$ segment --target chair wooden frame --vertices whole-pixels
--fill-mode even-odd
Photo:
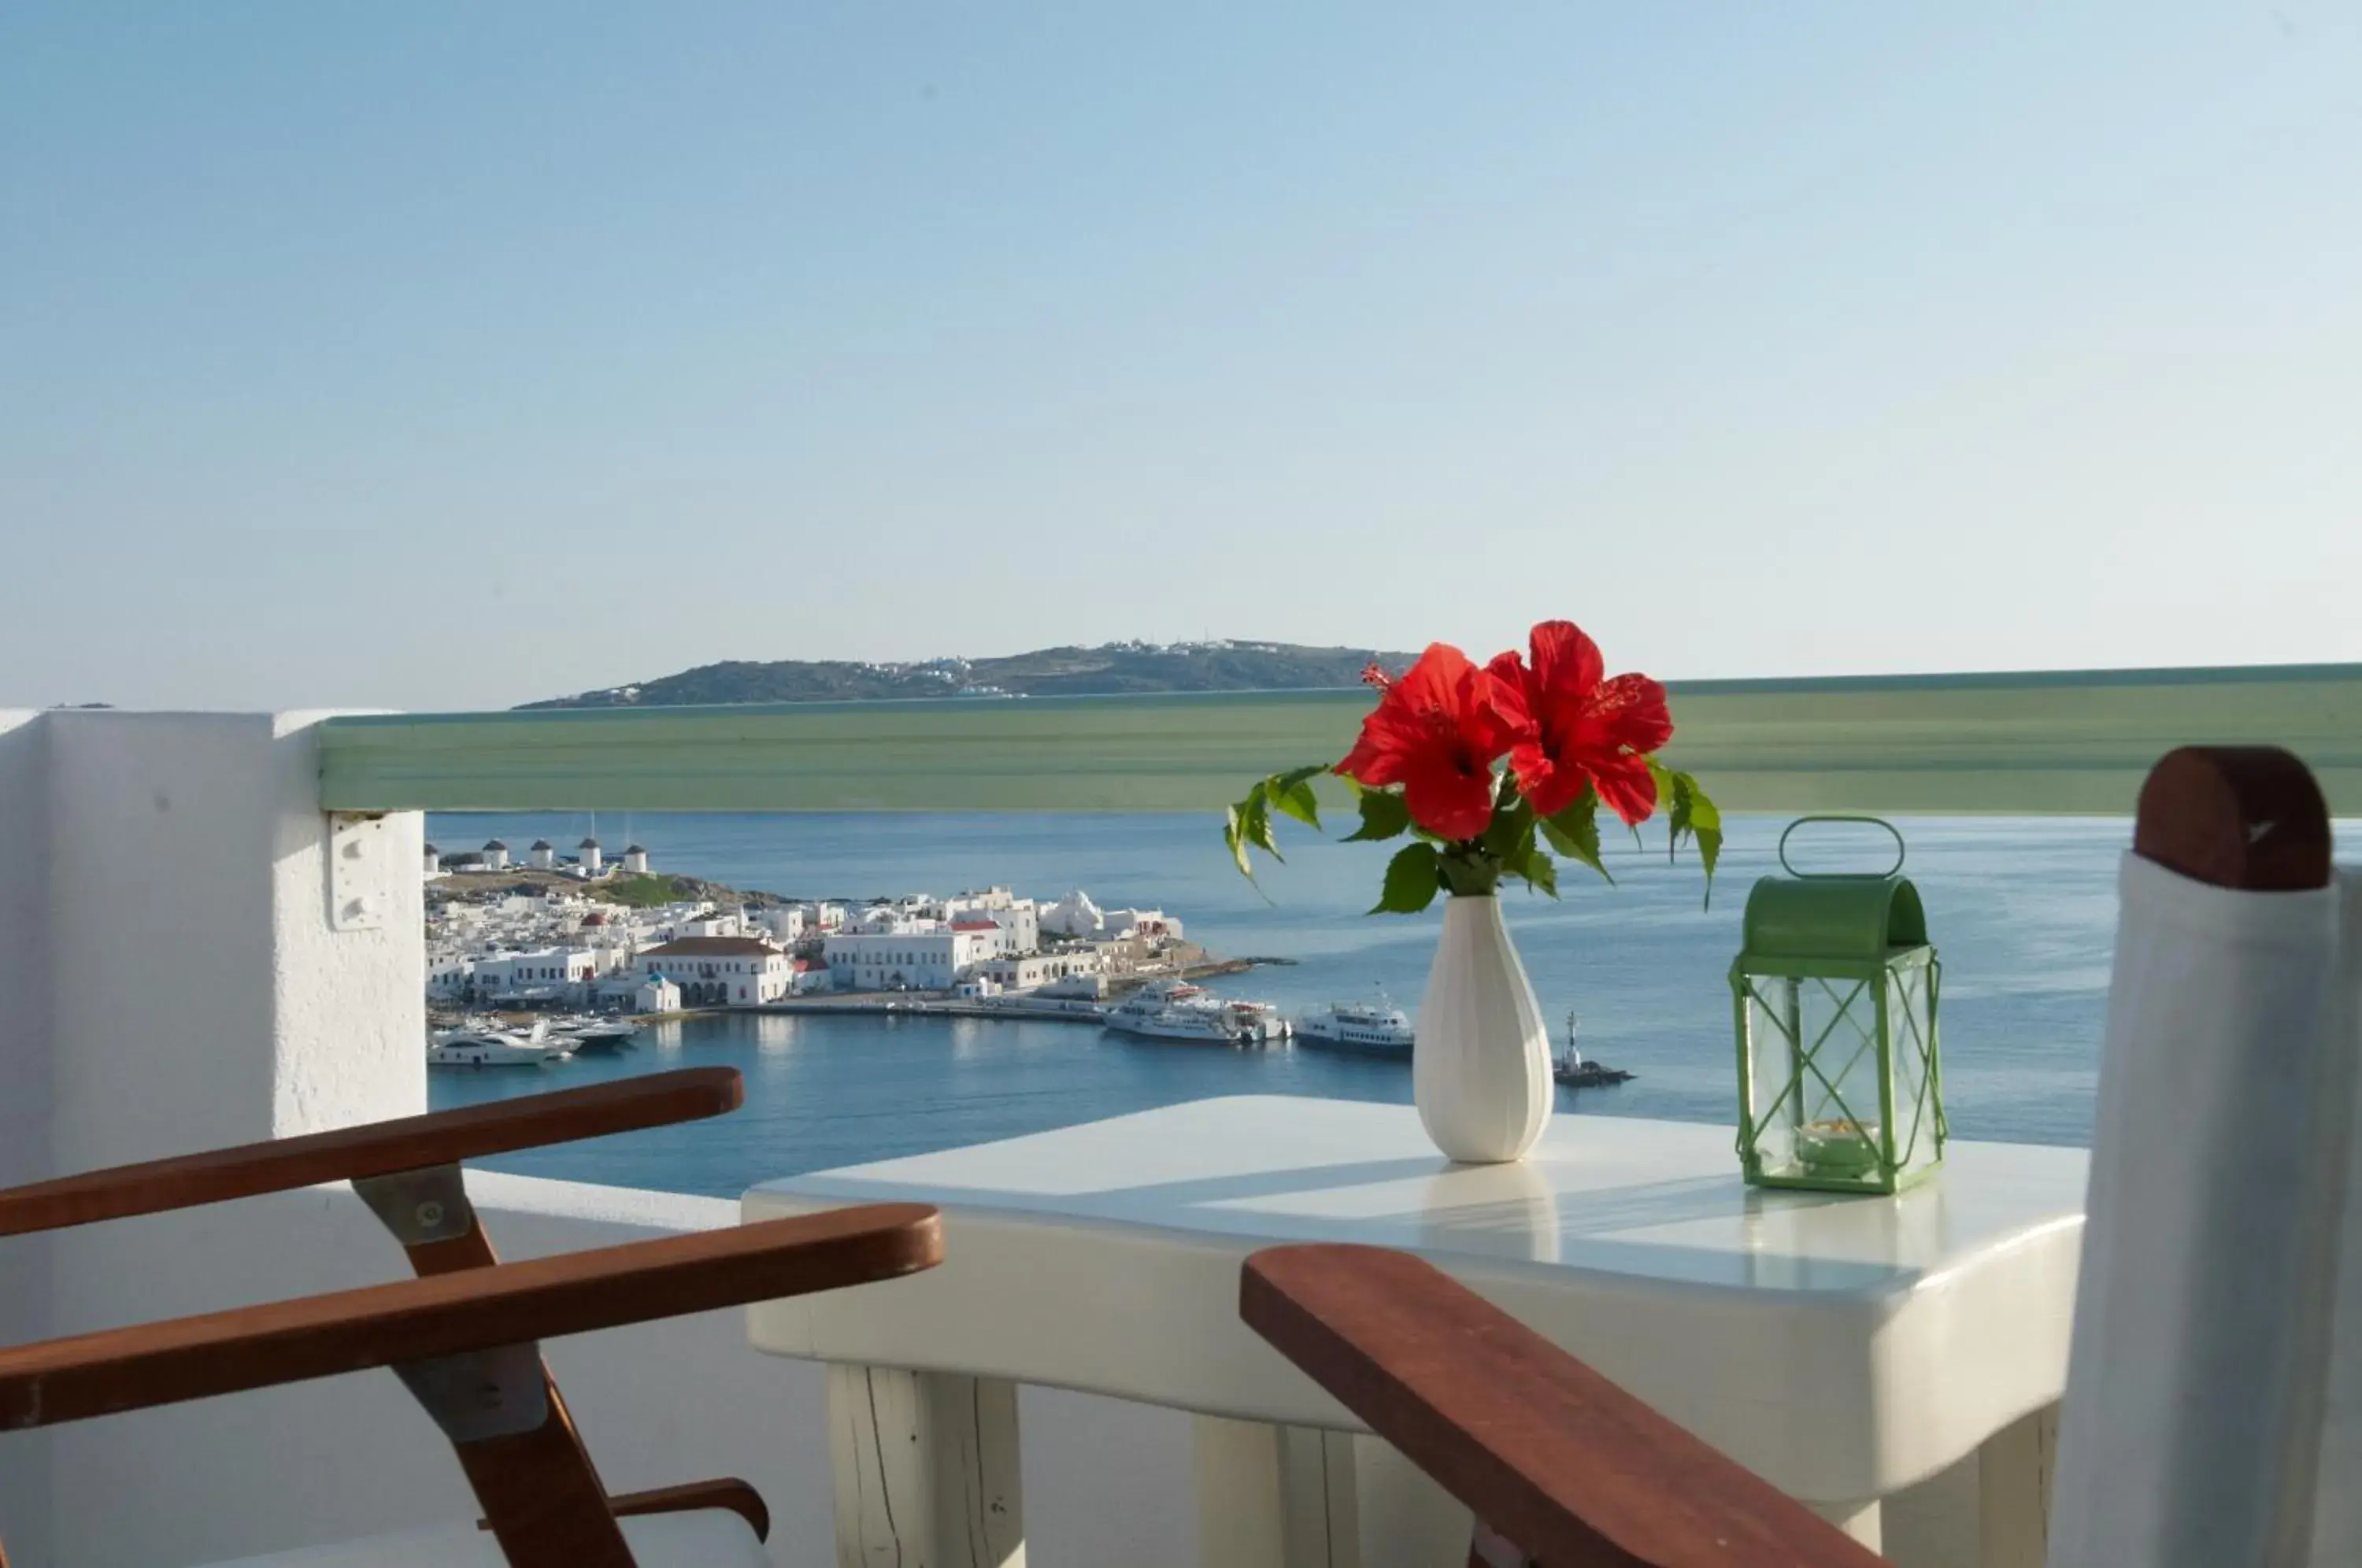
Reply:
[[[1248,1259],[1239,1309],[1245,1322],[1478,1516],[1471,1568],[1536,1562],[1554,1568],[1722,1568],[1741,1563],[1788,1568],[1865,1568],[1882,1560],[1868,1549],[1425,1262],[1404,1253],[1360,1246],[1308,1245],[1270,1248]],[[2270,747],[2182,747],[2155,766],[2139,798],[2134,852],[2185,876],[2227,889],[2269,891],[2323,888],[2332,879],[2331,829],[2324,798],[2311,772],[2291,753]]]
[[[1867,1568],[1882,1560],[1843,1532],[1436,1268],[1407,1253],[1367,1246],[1311,1243],[1263,1250],[1243,1265],[1240,1309],[1242,1320],[1475,1514],[1480,1523],[1470,1568],[1506,1568],[1529,1562],[1569,1568]]]
[[[686,1069],[487,1105],[105,1170],[0,1192],[0,1237],[244,1198],[347,1179],[402,1242],[415,1279],[0,1349],[0,1430],[30,1428],[378,1367],[392,1367],[444,1430],[512,1568],[635,1568],[616,1518],[698,1508],[728,1507],[765,1536],[768,1515],[751,1485],[731,1478],[610,1497],[538,1352],[538,1340],[886,1279],[933,1266],[944,1255],[939,1216],[924,1205],[884,1204],[501,1264],[462,1186],[463,1160],[721,1114],[743,1102],[743,1084],[734,1068]]]

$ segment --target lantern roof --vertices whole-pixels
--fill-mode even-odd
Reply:
[[[1827,876],[1766,877],[1756,882],[1746,905],[1741,963],[1760,959],[1796,960],[1883,961],[1899,952],[1923,947],[1928,943],[1923,904],[1913,882],[1900,876]]]

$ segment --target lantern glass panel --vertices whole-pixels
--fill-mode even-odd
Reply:
[[[1747,1057],[1750,1076],[1749,1110],[1753,1130],[1753,1148],[1764,1172],[1791,1175],[1795,1162],[1796,1131],[1801,1121],[1801,1089],[1797,1081],[1801,1057],[1794,1044],[1791,1016],[1800,1010],[1799,980],[1781,976],[1753,976],[1747,978],[1746,1008]]]
[[[1882,1182],[1880,1162],[1882,1059],[1877,1044],[1878,983],[1821,977],[1757,976],[1747,981],[1756,1152],[1765,1175],[1842,1182],[1859,1179],[1873,1185]]]
[[[1935,1165],[1940,1159],[1943,1132],[1939,1107],[1933,993],[1936,977],[1930,964],[1904,964],[1890,969],[1887,976],[1887,1009],[1893,1044],[1894,1088],[1895,1157],[1900,1178]]]

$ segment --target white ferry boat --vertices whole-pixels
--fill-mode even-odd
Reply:
[[[1214,998],[1197,986],[1175,979],[1151,981],[1118,1005],[1101,1012],[1102,1021],[1108,1028],[1138,1037],[1238,1045],[1258,1044],[1286,1038],[1290,1028],[1271,1004]]]
[[[1415,1043],[1415,1030],[1407,1015],[1388,1000],[1381,989],[1375,1003],[1339,1002],[1299,1015],[1293,1027],[1297,1040],[1310,1047],[1389,1058],[1408,1059]]]

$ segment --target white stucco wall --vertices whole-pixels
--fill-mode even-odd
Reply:
[[[50,1124],[51,1109],[47,726],[38,712],[0,711],[0,1186],[35,1180],[50,1173]],[[46,1497],[49,1446],[45,1434],[26,1435],[14,1455],[0,1456],[0,1539],[28,1562],[48,1550]],[[50,1287],[50,1247],[45,1238],[0,1239],[0,1343],[22,1342],[46,1333]]]
[[[392,902],[377,931],[332,931],[327,914],[326,819],[318,810],[314,724],[319,716],[64,712],[49,714],[55,1057],[58,1074],[52,1154],[62,1168],[82,1168],[415,1112],[425,1107],[423,889],[414,877],[392,877]],[[407,868],[422,855],[422,821],[414,812],[393,818],[380,851]],[[139,984],[119,984],[117,965],[127,947],[144,955]]]
[[[0,718],[0,844],[9,846],[0,901],[0,1177],[29,1179],[423,1110],[421,888],[412,874],[390,878],[394,900],[377,931],[332,932],[327,915],[326,820],[318,810],[313,715],[209,715],[50,711]],[[69,1236],[0,1240],[0,1308],[10,1340],[35,1338],[102,1320],[143,1294],[154,1265],[130,1236],[101,1226]],[[23,1562],[52,1558],[47,1538],[68,1516],[50,1503],[87,1439],[59,1434],[13,1444],[0,1473],[0,1538]],[[420,821],[392,818],[382,847],[406,874],[421,859]]]

